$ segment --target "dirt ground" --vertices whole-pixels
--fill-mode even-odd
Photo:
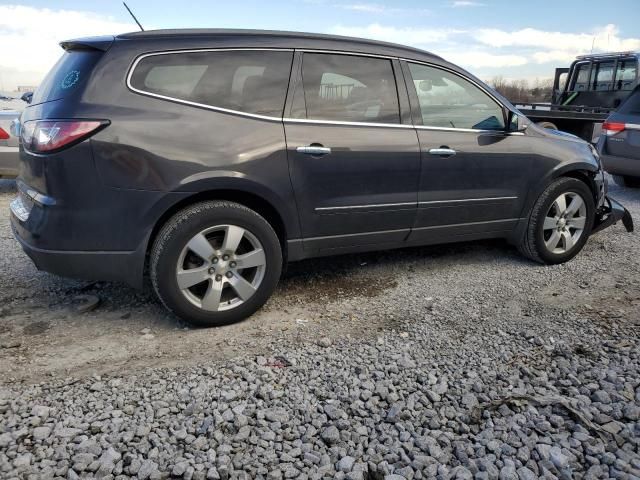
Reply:
[[[512,247],[501,241],[419,248],[312,260],[291,264],[274,297],[257,314],[239,324],[213,329],[190,329],[165,311],[156,299],[148,282],[142,292],[114,283],[73,281],[37,271],[11,235],[8,206],[15,193],[15,182],[0,179],[0,365],[0,382],[39,382],[48,376],[79,377],[114,372],[137,373],[148,367],[191,365],[243,355],[270,355],[291,344],[317,341],[320,337],[366,339],[386,331],[401,332],[407,321],[417,321],[432,301],[444,303],[443,310],[456,307],[455,291],[474,288],[481,292],[488,282],[499,293],[503,285],[505,294],[466,302],[459,308],[468,309],[470,315],[492,315],[499,311],[511,316],[577,313],[605,329],[640,329],[640,249],[636,235],[627,234],[620,224],[591,238],[585,252],[566,266],[546,268],[523,260]],[[615,195],[631,210],[640,224],[640,190],[613,189]],[[513,279],[530,279],[530,287],[513,290]],[[98,299],[97,308],[83,313],[83,307]],[[561,278],[566,272],[567,282],[551,280]]]

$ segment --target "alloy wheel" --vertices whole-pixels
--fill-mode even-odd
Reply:
[[[249,231],[236,225],[218,225],[206,229],[193,236],[182,249],[176,268],[176,278],[178,286],[183,295],[195,306],[207,311],[223,311],[235,308],[247,301],[256,293],[264,277],[266,266],[266,258],[261,242]]]
[[[543,234],[545,245],[548,251],[555,254],[564,254],[571,250],[579,241],[583,234],[587,220],[587,207],[585,202],[580,194],[573,192],[566,192],[558,196],[549,209],[544,219]]]

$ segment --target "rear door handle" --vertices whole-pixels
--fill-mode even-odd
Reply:
[[[297,147],[296,151],[299,153],[319,156],[326,155],[331,153],[331,148],[321,146],[312,145],[308,146],[303,146]]]
[[[428,153],[432,155],[443,156],[452,156],[456,155],[456,151],[447,147],[442,147],[438,148],[433,148],[428,151]]]

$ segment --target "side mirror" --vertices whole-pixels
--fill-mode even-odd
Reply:
[[[32,102],[33,92],[26,92],[21,96],[21,100],[29,104]]]
[[[527,119],[522,115],[512,111],[509,111],[509,121],[508,132],[524,132],[527,128],[529,123]]]

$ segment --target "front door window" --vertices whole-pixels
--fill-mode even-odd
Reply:
[[[417,95],[420,109],[422,124],[426,126],[445,128],[491,130],[504,130],[505,126],[502,108],[488,95],[482,90],[470,82],[459,76],[444,70],[419,64],[410,63],[409,67]]]

